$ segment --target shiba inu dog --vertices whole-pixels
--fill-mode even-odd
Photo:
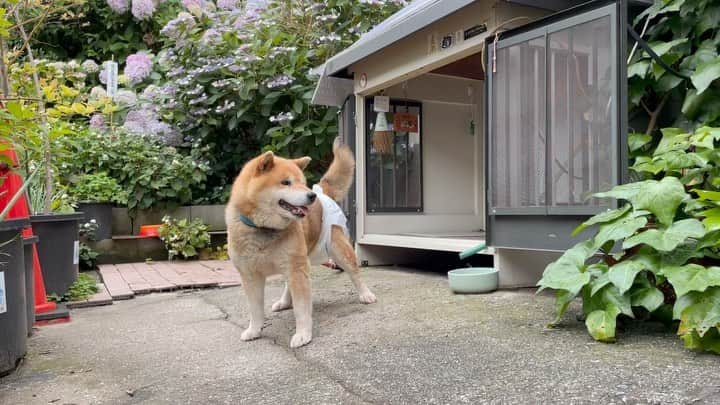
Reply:
[[[286,286],[281,298],[273,304],[272,311],[278,311],[293,308],[296,321],[296,332],[289,343],[292,348],[301,347],[312,340],[312,301],[309,274],[311,262],[318,264],[329,257],[349,275],[358,292],[360,301],[367,304],[376,302],[376,297],[360,278],[356,255],[347,235],[346,219],[337,202],[345,198],[352,183],[355,162],[351,150],[337,140],[333,146],[334,158],[326,173],[313,189],[308,188],[303,171],[310,161],[309,157],[286,159],[267,152],[249,161],[242,169],[234,183],[226,210],[226,221],[228,233],[228,248],[230,259],[239,272],[247,298],[250,315],[249,327],[240,335],[243,341],[259,339],[264,320],[264,291],[266,277],[275,274],[283,274],[286,278]]]

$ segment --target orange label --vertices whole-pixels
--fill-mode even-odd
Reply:
[[[418,132],[418,115],[413,114],[409,113],[398,112],[393,115],[393,130],[396,132]]]

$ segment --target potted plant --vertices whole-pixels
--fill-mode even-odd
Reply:
[[[196,218],[192,220],[184,219],[177,220],[168,216],[165,216],[159,229],[159,237],[165,244],[168,251],[168,258],[171,260],[177,257],[188,259],[196,258],[202,254],[209,253],[204,250],[210,246],[210,235],[208,231],[208,227],[200,219]]]
[[[74,179],[68,188],[68,192],[71,198],[78,202],[78,211],[85,213],[85,219],[89,221],[94,220],[97,227],[95,231],[95,240],[101,240],[110,239],[112,235],[112,209],[115,204],[123,205],[127,203],[127,194],[120,186],[117,181],[109,176],[104,172],[90,174],[85,174]]]

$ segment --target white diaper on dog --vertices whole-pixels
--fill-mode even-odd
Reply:
[[[332,225],[340,226],[345,234],[348,236],[347,219],[341,207],[331,198],[325,194],[320,186],[316,184],[312,187],[312,191],[316,193],[318,199],[322,205],[323,210],[321,232],[317,243],[310,255],[311,264],[320,264],[326,261],[330,257],[331,229]]]

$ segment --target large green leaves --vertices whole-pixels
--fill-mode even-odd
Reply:
[[[704,293],[691,293],[679,299],[675,305],[673,314],[675,318],[681,320],[678,332],[679,335],[685,335],[695,332],[701,337],[705,335],[711,328],[718,328],[720,325],[720,288],[713,288]]]
[[[644,209],[653,213],[661,224],[668,226],[672,224],[677,209],[681,202],[689,197],[679,179],[672,177],[666,177],[659,181],[653,180],[649,180],[617,186],[608,192],[598,193],[594,195],[597,197],[610,197],[628,200],[636,210]]]
[[[587,317],[585,323],[588,331],[592,337],[596,340],[604,342],[614,342],[616,333],[616,320],[619,310],[615,307],[611,306],[607,309],[603,310],[597,310],[590,313]]]
[[[632,307],[643,307],[650,312],[657,310],[664,302],[664,296],[662,292],[655,287],[651,286],[645,286],[637,289],[632,292],[631,297]]]
[[[638,273],[646,269],[646,266],[643,262],[634,260],[627,260],[616,264],[609,269],[608,276],[608,280],[616,286],[621,294],[623,294],[630,289],[633,284]]]
[[[596,251],[608,242],[612,241],[616,241],[627,238],[634,234],[639,229],[645,226],[647,222],[647,218],[643,216],[634,216],[628,212],[623,216],[613,221],[605,223],[600,226],[597,234],[593,240],[593,245]]]
[[[616,219],[621,217],[631,209],[631,205],[627,204],[622,207],[617,209],[607,211],[597,214],[581,224],[572,232],[572,236],[575,236],[581,232],[588,227],[597,224],[610,222]]]
[[[661,272],[669,281],[673,285],[676,295],[680,297],[692,291],[704,292],[709,287],[720,286],[720,267],[706,267],[696,264],[688,264],[683,266],[671,266],[663,267]]]
[[[691,218],[689,219],[681,220],[674,223],[667,229],[650,229],[629,238],[623,243],[623,249],[629,249],[640,244],[645,244],[659,251],[671,251],[688,238],[700,238],[704,236],[706,231],[702,223],[696,219]]]
[[[691,77],[692,82],[696,89],[698,94],[702,94],[712,83],[716,79],[720,78],[720,57],[707,62],[705,62],[699,65]]]
[[[540,281],[537,284],[541,290],[545,288],[568,291],[573,296],[578,294],[584,285],[590,281],[590,274],[585,271],[585,261],[592,256],[595,251],[591,242],[587,241],[578,244],[564,253],[559,259],[547,266]]]

